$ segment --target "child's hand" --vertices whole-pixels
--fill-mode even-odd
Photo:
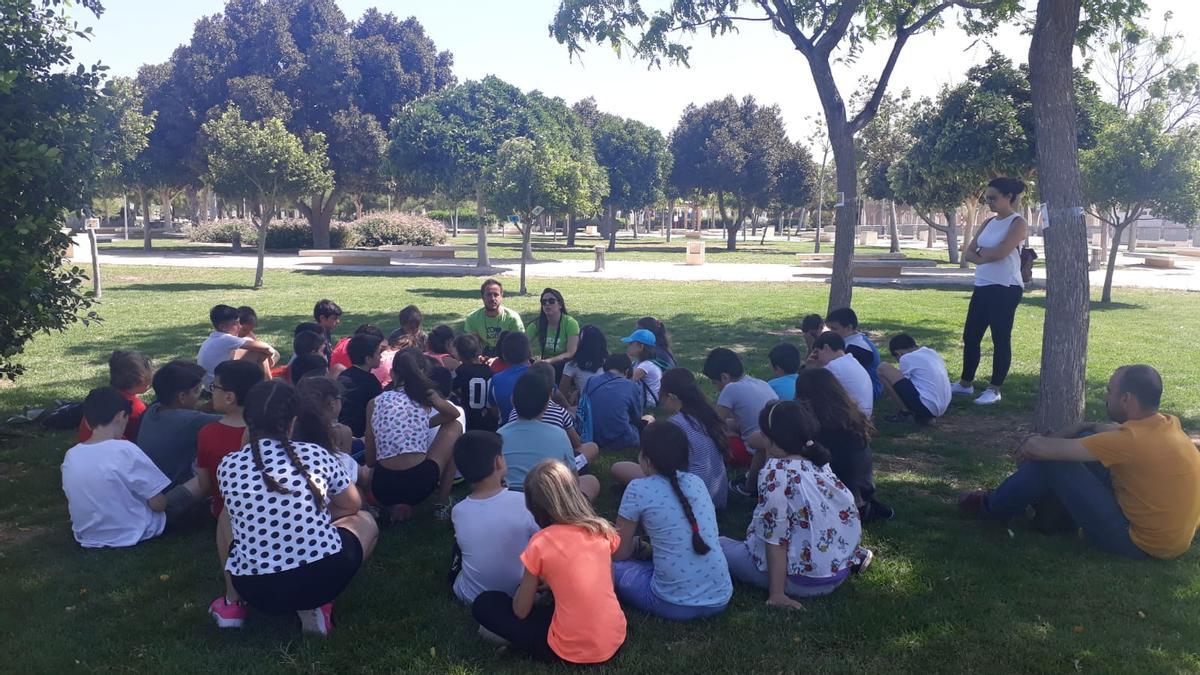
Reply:
[[[779,607],[791,610],[805,610],[804,605],[784,594],[776,596],[774,595],[768,597],[767,602],[769,606]]]

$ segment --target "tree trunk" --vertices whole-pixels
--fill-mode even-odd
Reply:
[[[962,238],[960,246],[960,253],[965,253],[965,249],[972,239],[978,218],[979,205],[977,201],[967,209],[968,219],[963,225]],[[961,269],[969,269],[969,263],[963,256],[959,263]],[[1026,220],[1027,224],[1030,221]]]
[[[897,215],[894,200],[888,200],[889,207],[888,214],[888,220],[890,240],[889,252],[893,253],[899,253],[900,247],[897,223]]]
[[[452,230],[452,236],[457,238],[458,234],[458,216],[459,208],[457,202],[456,202],[452,210],[451,224]],[[356,210],[358,208],[356,204]]]
[[[329,193],[315,193],[310,196],[308,203],[297,201],[297,207],[312,228],[314,249],[331,249],[330,224],[340,193],[336,189]]]
[[[934,248],[936,241],[936,233],[935,228],[931,225],[927,223],[926,244],[927,249],[930,249]]]
[[[1046,303],[1038,399],[1033,422],[1039,431],[1053,431],[1081,421],[1084,415],[1089,314],[1089,284],[1086,228],[1082,211],[1083,200],[1078,157],[1072,59],[1082,0],[1039,0],[1029,55],[1031,93],[1037,142],[1037,169],[1040,191],[1047,204],[1050,225],[1044,235],[1047,277]]]
[[[607,251],[612,252],[616,251],[616,234],[615,211],[615,207],[610,204],[606,209],[604,217],[605,227],[605,232],[608,238],[608,242]]]
[[[954,264],[959,263],[960,250],[958,245],[957,228],[956,220],[957,216],[956,210],[949,210],[944,212],[946,220],[946,233],[949,263]]]
[[[575,247],[576,218],[576,214],[572,212],[569,213],[566,228],[566,244],[568,248]]]
[[[274,214],[274,209],[273,205],[262,205],[260,212],[259,234],[257,248],[257,258],[255,278],[253,288],[257,290],[263,287],[264,265],[265,253],[267,234],[270,222]]]
[[[1127,251],[1131,253],[1135,252],[1137,248],[1138,231],[1137,223],[1135,222],[1128,226],[1129,233],[1127,247]]]
[[[675,200],[673,199],[668,200],[667,212],[665,221],[666,235],[666,242],[671,244],[674,221],[674,208]]]
[[[727,239],[727,251],[736,251],[737,235],[737,230],[736,223],[731,224],[727,217],[724,200],[724,193],[718,190],[717,197],[721,224],[725,231]]]
[[[851,307],[853,287],[852,260],[860,211],[857,188],[858,183],[856,150],[851,128],[842,118],[833,118],[827,115],[829,125],[830,139],[835,164],[837,189],[842,195],[842,205],[835,210],[835,234],[833,268],[830,280],[829,311],[844,307]]]
[[[146,252],[152,250],[152,235],[150,225],[150,205],[146,189],[142,187],[138,187],[137,192],[143,216],[143,248]]]
[[[483,218],[484,214],[484,210],[482,206],[482,189],[477,186],[476,193],[476,212],[478,220],[477,230],[477,267],[490,267],[490,258],[488,249],[487,230],[487,225]]]
[[[1112,282],[1120,245],[1120,236],[1126,225],[1114,226],[1115,234],[1109,251],[1105,279],[1102,294],[1101,302],[1106,304],[1111,302],[1111,296]],[[1106,229],[1109,226],[1105,224]]]

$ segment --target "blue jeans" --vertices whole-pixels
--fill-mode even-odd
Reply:
[[[719,541],[730,568],[731,575],[736,579],[769,590],[768,573],[758,569],[744,541],[721,536]],[[799,575],[789,576],[785,586],[785,594],[794,598],[823,596],[832,593],[850,575],[847,570],[826,580],[816,579]]]
[[[1026,508],[1052,495],[1057,498],[1088,539],[1105,551],[1130,558],[1141,559],[1148,557],[1131,539],[1129,533],[1129,521],[1122,511],[1113,490],[1110,472],[1098,462],[1028,461],[1021,464],[1017,470],[989,495],[981,513],[983,517],[1005,520],[1023,514]]]
[[[682,621],[711,617],[724,611],[727,603],[714,606],[687,606],[675,604],[662,599],[653,593],[651,586],[654,569],[652,561],[625,560],[613,562],[614,586],[619,599],[623,602],[645,613],[669,620]]]

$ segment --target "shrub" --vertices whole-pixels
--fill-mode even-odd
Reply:
[[[250,220],[227,219],[193,225],[189,235],[190,241],[208,243],[232,243],[234,232],[240,232],[243,246],[257,246],[258,238],[258,230]],[[266,248],[276,250],[310,248],[314,247],[311,227],[305,219],[275,219],[271,224],[267,233]],[[342,248],[354,246],[353,237],[348,227],[342,223],[332,223],[330,229],[330,244],[332,248]]]
[[[428,246],[444,244],[446,240],[446,232],[444,227],[436,221],[419,215],[392,211],[367,215],[349,224],[356,246],[371,247],[383,245],[405,245]]]
[[[482,216],[461,208],[458,217],[459,228],[478,229],[481,224],[487,226],[495,225],[498,221],[495,215],[487,213]],[[438,221],[446,228],[451,228],[452,211],[448,210],[437,209],[428,211],[426,215],[430,218]]]

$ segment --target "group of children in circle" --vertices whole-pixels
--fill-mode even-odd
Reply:
[[[901,334],[889,343],[900,369],[887,367],[849,309],[803,320],[804,346],[784,341],[770,350],[771,381],[747,375],[741,356],[726,347],[709,350],[701,372],[719,392],[711,404],[691,371],[677,366],[663,322],[644,317],[613,355],[597,325],[578,326],[557,290],[542,292],[542,311],[526,332],[514,325],[499,282],[488,280],[480,290],[485,305],[466,319],[467,334],[440,325],[425,335],[419,309],[406,307],[390,337],[365,323],[349,338],[333,341],[342,310],[328,299],[316,304],[313,322],[297,325],[290,362],[254,335],[254,310],[218,305],[209,313],[214,328],[193,362],[171,361],[152,373],[147,358],[118,350],[109,361],[111,386],[93,389],[82,406],[79,441],[63,459],[63,482],[76,538],[84,547],[127,546],[161,534],[167,524],[206,508],[217,518],[216,541],[226,591],[210,604],[210,614],[221,628],[241,627],[250,607],[269,613],[297,612],[306,631],[326,634],[332,629],[332,605],[374,549],[381,521],[404,521],[435,494],[434,517],[453,520],[455,561],[449,575],[453,595],[470,606],[484,636],[537,658],[594,664],[611,659],[627,637],[622,605],[669,620],[693,620],[720,614],[732,598],[734,579],[766,589],[768,604],[796,609],[800,598],[829,594],[873,560],[861,543],[863,523],[892,518],[893,510],[875,497],[870,446],[874,397],[885,391],[921,423],[945,412],[950,383],[940,356]],[[600,452],[637,447],[637,461],[612,464],[612,483],[624,488],[614,524],[599,516],[592,506],[601,484],[589,471]],[[756,501],[744,539],[719,536],[716,518],[732,490]],[[457,477],[470,484],[470,494],[455,505],[450,496]],[[748,466],[742,479],[728,481],[728,466]],[[147,409],[138,396],[152,386],[157,401]]]

